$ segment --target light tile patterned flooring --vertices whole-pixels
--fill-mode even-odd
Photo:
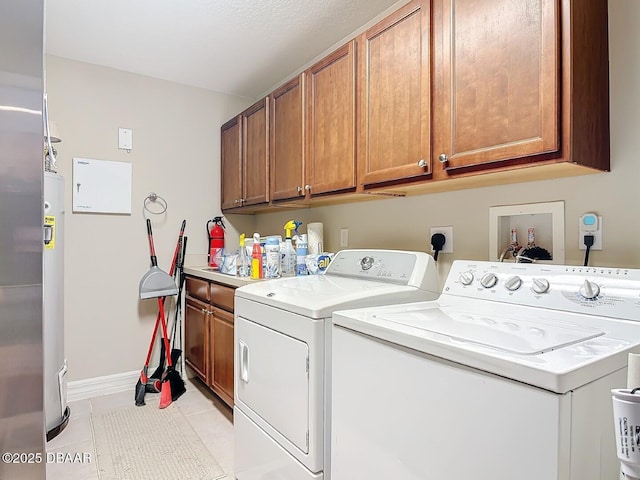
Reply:
[[[91,453],[92,463],[47,463],[47,480],[99,480],[96,462],[95,448],[90,423],[91,412],[102,411],[132,405],[134,401],[134,389],[130,391],[101,396],[70,403],[71,415],[68,425],[57,437],[47,443],[47,453],[77,454]],[[227,475],[223,480],[233,480],[234,449],[232,415],[231,409],[213,394],[196,379],[187,379],[187,391],[175,402],[179,408]],[[147,403],[157,401],[159,394],[146,394]]]

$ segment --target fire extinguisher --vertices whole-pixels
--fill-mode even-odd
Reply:
[[[225,226],[222,219],[222,216],[217,216],[207,222],[207,232],[209,240],[209,249],[208,262],[210,267],[219,268],[219,266],[216,260],[217,253],[224,248],[224,230]]]

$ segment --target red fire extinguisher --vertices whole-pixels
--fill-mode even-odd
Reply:
[[[219,266],[216,260],[217,253],[224,248],[224,230],[225,226],[221,216],[217,216],[207,222],[207,232],[209,240],[209,249],[208,262],[210,267],[219,268]]]

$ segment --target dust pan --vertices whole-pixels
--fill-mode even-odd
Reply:
[[[151,261],[152,265],[150,269],[142,278],[139,285],[139,295],[141,299],[144,299],[177,295],[178,289],[173,277],[161,269],[157,265],[157,259],[153,242],[151,223],[147,218],[147,229],[151,254]]]
[[[153,265],[151,268],[142,278],[139,285],[139,293],[140,299],[146,299],[150,298],[172,296],[178,294],[178,288],[173,278],[167,273],[158,267]]]

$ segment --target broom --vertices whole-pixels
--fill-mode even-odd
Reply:
[[[161,387],[159,408],[163,409],[167,407],[175,400],[183,394],[186,390],[185,384],[180,375],[174,368],[171,355],[166,355],[167,368],[162,378],[162,383]],[[166,352],[170,351],[169,346],[168,336],[163,302],[158,297],[158,303],[164,344]]]

